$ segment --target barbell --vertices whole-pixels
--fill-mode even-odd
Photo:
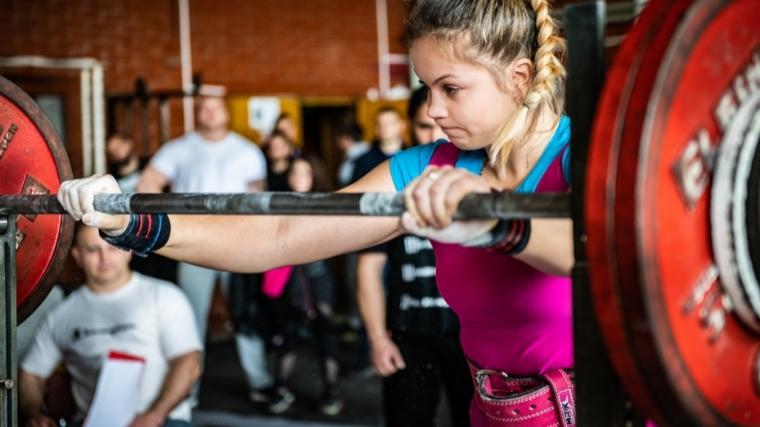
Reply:
[[[636,406],[663,424],[760,426],[760,234],[760,61],[760,0],[652,0],[628,34],[609,71],[597,114],[585,172],[585,216],[574,220],[585,221],[589,273],[597,316],[614,366]],[[16,218],[19,318],[31,312],[48,292],[69,250],[72,224],[67,215],[44,215],[63,212],[52,194],[72,175],[65,152],[48,121],[30,98],[6,80],[0,81],[0,213]],[[99,195],[95,209],[112,213],[148,212],[223,214],[398,215],[403,212],[403,200],[398,194],[320,194],[262,193],[252,194]],[[570,217],[568,194],[503,194],[469,195],[459,207],[457,218]]]

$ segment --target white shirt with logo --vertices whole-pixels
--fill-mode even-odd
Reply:
[[[144,358],[145,365],[138,402],[138,413],[149,409],[159,394],[169,369],[169,360],[202,349],[190,304],[180,289],[170,283],[133,272],[130,280],[122,287],[110,293],[95,293],[85,286],[80,287],[49,313],[36,335],[32,347],[20,365],[25,371],[47,378],[62,361],[72,378],[72,393],[78,409],[78,418],[83,419],[93,398],[100,369],[110,351],[124,352]],[[191,407],[187,400],[181,403],[170,413],[169,418],[190,421]]]

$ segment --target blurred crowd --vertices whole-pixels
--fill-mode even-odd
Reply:
[[[96,389],[99,372],[109,353],[120,352],[141,358],[146,364],[132,426],[186,426],[192,423],[192,408],[197,405],[204,362],[204,346],[215,287],[222,288],[233,327],[235,347],[248,385],[250,403],[270,413],[286,415],[297,398],[290,384],[303,348],[313,346],[318,356],[321,385],[317,410],[326,416],[338,416],[346,405],[339,383],[349,370],[356,375],[379,375],[383,380],[382,405],[387,426],[433,426],[441,393],[448,395],[451,425],[468,425],[468,410],[472,389],[466,361],[458,342],[459,324],[436,288],[435,260],[429,240],[406,235],[356,254],[300,265],[291,265],[256,274],[223,272],[172,261],[155,254],[144,257],[117,250],[105,243],[96,230],[79,225],[70,254],[84,274],[85,283],[65,297],[54,291],[56,303],[45,303],[23,332],[31,337],[19,345],[20,410],[27,426],[83,425]],[[207,96],[196,98],[196,130],[163,144],[151,158],[142,158],[128,134],[112,134],[107,141],[108,169],[124,192],[230,193],[268,191],[318,192],[332,191],[331,181],[346,188],[408,144],[428,144],[444,137],[439,127],[427,115],[425,87],[412,93],[406,113],[386,106],[375,113],[375,138],[365,142],[362,128],[351,120],[342,126],[333,142],[342,154],[342,161],[332,177],[319,157],[303,150],[296,143],[297,128],[293,118],[282,113],[260,146],[229,129],[230,117],[224,98]],[[348,295],[350,301],[340,319],[357,338],[352,366],[341,366],[339,323],[335,301],[337,291]]]

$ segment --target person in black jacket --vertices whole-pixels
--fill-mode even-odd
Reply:
[[[358,303],[370,341],[373,367],[383,378],[383,400],[386,425],[396,427],[410,426],[419,427],[436,425],[435,418],[442,385],[448,397],[452,426],[469,426],[469,404],[472,394],[469,371],[459,340],[459,325],[456,316],[438,292],[435,276],[435,256],[429,240],[413,235],[403,235],[384,244],[364,251],[359,257],[358,274]],[[436,123],[426,115],[427,89],[423,87],[414,93],[409,104],[409,113],[415,141],[423,144],[445,137]]]

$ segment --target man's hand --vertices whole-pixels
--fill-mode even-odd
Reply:
[[[130,427],[161,427],[165,421],[165,417],[162,415],[152,411],[148,411],[141,414],[137,414],[130,424]]]
[[[373,366],[380,375],[384,377],[389,376],[395,373],[399,370],[405,368],[405,362],[398,348],[392,340],[388,336],[384,336],[371,341],[372,357]]]
[[[58,427],[58,423],[56,423],[53,419],[42,414],[36,414],[29,417],[27,423],[27,427]]]

